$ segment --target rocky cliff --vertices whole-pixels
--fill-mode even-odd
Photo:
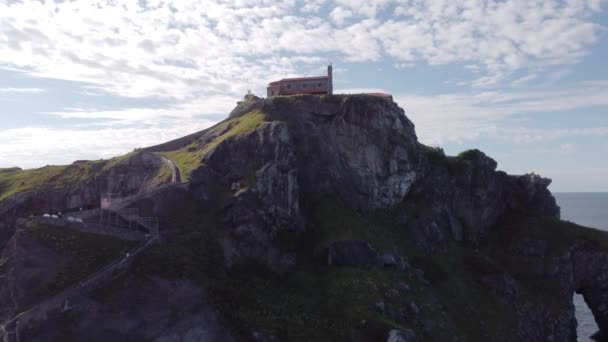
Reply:
[[[442,150],[418,143],[413,124],[398,105],[390,100],[359,94],[355,96],[297,96],[250,100],[240,104],[225,121],[205,131],[147,149],[144,155],[163,155],[175,161],[187,183],[132,199],[130,206],[149,209],[162,218],[163,243],[138,256],[133,268],[91,296],[90,303],[71,310],[80,320],[59,320],[25,328],[30,337],[52,336],[49,328],[60,323],[72,340],[89,340],[100,334],[120,340],[195,341],[205,335],[208,340],[295,341],[327,340],[346,341],[575,341],[577,336],[572,301],[573,292],[582,293],[595,315],[603,335],[608,334],[608,297],[604,288],[607,275],[608,239],[605,233],[559,221],[559,208],[548,189],[550,180],[534,174],[513,176],[497,170],[497,162],[476,149],[447,157]],[[146,182],[140,170],[125,171],[131,193]],[[85,181],[79,190],[55,187],[58,192],[83,194],[112,186],[105,183],[89,187]],[[7,264],[11,264],[14,252],[22,239],[14,238],[5,249]],[[132,303],[131,313],[117,322],[114,313],[127,303]],[[0,206],[15,208],[16,195],[0,202]],[[42,192],[29,192],[30,203],[36,203]],[[168,303],[157,299],[172,291],[176,294]],[[23,204],[15,215],[26,212],[36,205]],[[56,201],[58,208],[81,202]],[[151,327],[155,317],[161,324]]]
[[[78,161],[66,166],[48,166],[33,170],[9,169],[5,172],[0,172],[0,247],[4,244],[14,231],[14,223],[17,218],[32,215],[42,215],[46,213],[54,213],[98,207],[102,194],[111,194],[116,197],[122,197],[143,192],[171,182],[171,170],[163,161],[160,156],[145,151],[137,151],[112,160],[90,161]]]

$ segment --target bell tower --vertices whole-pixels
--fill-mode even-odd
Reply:
[[[333,95],[333,70],[332,63],[330,63],[327,68],[328,84],[328,95]]]

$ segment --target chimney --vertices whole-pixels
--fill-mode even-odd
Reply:
[[[328,78],[328,95],[333,95],[333,70],[331,62],[330,64],[327,68]]]

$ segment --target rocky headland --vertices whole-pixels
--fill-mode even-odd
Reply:
[[[597,339],[608,340],[608,234],[559,220],[560,210],[548,188],[551,181],[536,174],[510,175],[497,170],[497,163],[478,149],[466,151],[456,156],[446,156],[441,149],[419,144],[413,124],[398,105],[390,99],[355,94],[351,96],[290,96],[241,102],[224,122],[203,131],[111,161],[81,162],[54,171],[39,183],[25,181],[32,178],[32,170],[0,169],[0,222],[2,255],[0,297],[2,320],[7,321],[40,301],[85,277],[129,247],[124,241],[35,224],[28,216],[82,207],[95,208],[104,192],[130,198],[123,206],[160,219],[160,242],[138,254],[132,265],[81,295],[77,303],[21,324],[21,341],[393,341],[575,341],[577,337],[572,294],[582,293],[600,328]],[[163,157],[176,163],[184,183],[174,184]],[[97,238],[104,249],[94,250]]]

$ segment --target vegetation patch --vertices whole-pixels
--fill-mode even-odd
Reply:
[[[495,245],[504,246],[505,253],[508,253],[508,248],[514,246],[523,241],[541,241],[545,245],[547,257],[558,256],[562,254],[570,247],[578,242],[585,242],[591,245],[596,245],[603,249],[608,249],[608,233],[604,231],[596,229],[581,226],[567,221],[563,221],[552,217],[541,217],[533,216],[523,213],[515,213],[505,217],[497,228],[496,233],[491,236],[492,242],[500,241],[501,243]]]
[[[390,210],[364,214],[356,212],[340,201],[330,197],[318,197],[305,199],[305,209],[309,219],[307,232],[295,239],[278,239],[287,248],[296,248],[298,265],[293,271],[281,276],[273,274],[258,264],[237,265],[227,269],[219,239],[226,233],[219,220],[201,219],[187,228],[186,224],[181,232],[168,238],[163,245],[154,246],[144,252],[134,266],[136,275],[144,277],[159,276],[167,278],[191,279],[205,288],[214,307],[218,309],[223,322],[240,338],[248,338],[252,331],[262,329],[290,341],[342,341],[352,339],[353,332],[370,340],[385,340],[387,332],[392,328],[414,327],[413,322],[397,322],[381,314],[376,305],[378,301],[384,300],[384,294],[402,281],[407,282],[412,289],[397,299],[397,304],[407,308],[412,301],[418,304],[422,319],[435,320],[443,310],[448,314],[448,326],[444,330],[445,338],[457,336],[466,341],[485,341],[491,336],[507,335],[514,328],[509,307],[497,301],[482,284],[479,273],[470,265],[471,257],[462,246],[453,246],[448,253],[429,256],[417,249],[409,232],[397,221],[397,214],[405,210],[423,216],[428,214],[424,206],[415,208],[403,206]],[[380,251],[397,251],[423,272],[431,284],[426,284],[410,272],[403,272],[393,268],[359,268],[329,266],[318,254],[334,240],[359,239],[367,241]],[[478,262],[491,271],[500,267],[485,259]],[[438,301],[442,305],[438,308],[431,305]],[[487,325],[480,329],[479,322]],[[220,214],[209,212],[211,216]]]
[[[138,152],[135,151],[124,155],[107,160],[89,161],[78,161],[70,165],[52,166],[46,166],[41,168],[35,169],[22,170],[18,168],[0,169],[0,201],[18,193],[31,191],[46,188],[56,188],[69,187],[74,184],[93,177],[99,175],[103,174]],[[163,168],[157,173],[156,178],[159,182],[171,173],[170,167]]]
[[[107,171],[116,166],[120,163],[137,154],[137,151],[133,151],[124,155],[112,158],[106,162],[104,166],[102,171]]]
[[[133,242],[124,241],[110,236],[100,235],[85,233],[67,228],[31,223],[27,223],[27,230],[38,240],[44,245],[61,254],[69,256],[70,264],[66,269],[62,269],[53,282],[38,290],[35,296],[42,298],[54,295],[69,286],[83,279],[106,266],[120,257],[127,251],[134,246]]]
[[[473,158],[479,154],[482,153],[477,149],[470,149],[460,152],[457,156],[457,158],[464,159],[469,159]]]
[[[22,171],[22,169],[17,167],[12,167],[14,168],[0,168],[0,174],[4,174],[11,173],[15,172]]]
[[[259,127],[265,120],[265,115],[259,110],[254,110],[250,112],[238,117],[228,119],[209,129],[204,137],[200,137],[189,144],[177,150],[160,152],[159,153],[174,161],[177,165],[183,178],[187,178],[190,172],[202,165],[202,159],[222,142],[230,138],[237,138],[253,131]]]
[[[538,266],[545,266],[556,257],[562,257],[573,245],[584,243],[589,249],[597,248],[605,250],[608,246],[608,232],[585,227],[551,217],[538,217],[521,212],[519,213],[512,213],[503,219],[490,236],[488,245],[495,246],[490,250],[484,250],[483,253],[494,260],[504,268],[506,272],[515,278],[521,286],[521,296],[529,303],[538,303],[544,307],[556,311],[563,310],[565,304],[555,300],[563,297],[564,290],[556,277],[547,276],[543,277],[538,275]],[[517,258],[519,251],[523,249],[536,249],[539,254],[534,256],[523,256],[527,261]]]
[[[44,168],[5,173],[0,173],[0,200],[2,200],[17,193],[33,190],[49,183],[53,179],[55,179],[69,167],[67,166],[45,166]]]
[[[173,174],[172,168],[164,163],[163,164],[158,170],[156,174],[153,178],[151,182],[151,186],[159,186],[159,185],[168,183],[171,181]]]

